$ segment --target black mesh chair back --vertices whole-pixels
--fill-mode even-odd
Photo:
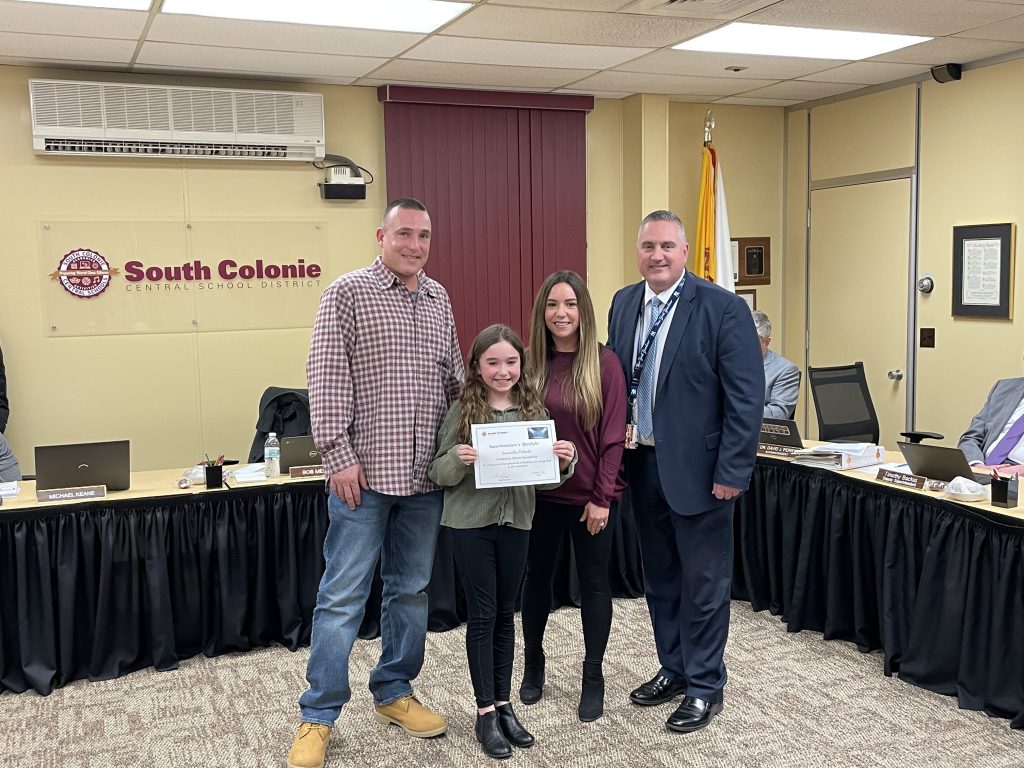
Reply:
[[[819,439],[823,441],[879,443],[879,421],[868,389],[862,361],[848,365],[828,367],[808,367],[808,381],[816,411],[819,429]]]

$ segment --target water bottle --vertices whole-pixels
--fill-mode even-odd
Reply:
[[[275,432],[270,432],[265,444],[264,449],[265,473],[268,478],[275,478],[279,476],[280,472],[280,442],[277,437]]]

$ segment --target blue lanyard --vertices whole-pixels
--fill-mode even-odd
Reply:
[[[647,356],[651,350],[651,346],[655,341],[658,333],[680,295],[685,284],[686,274],[685,272],[657,318],[652,324],[642,344],[638,349],[630,383],[628,400],[631,408],[635,403],[640,379]],[[643,323],[646,312],[642,308],[639,321]]]

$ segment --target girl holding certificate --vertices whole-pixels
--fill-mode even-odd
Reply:
[[[525,354],[522,342],[513,330],[503,325],[491,325],[479,334],[471,348],[463,391],[446,416],[439,430],[437,451],[427,474],[446,490],[441,525],[451,528],[455,559],[465,588],[468,610],[466,643],[470,673],[477,705],[476,736],[488,757],[505,758],[512,755],[511,745],[529,748],[535,739],[520,723],[510,703],[515,636],[514,627],[515,599],[523,576],[535,501],[535,485],[477,488],[473,465],[479,455],[470,443],[472,425],[547,419],[547,414],[536,388],[523,373]],[[575,448],[570,441],[555,440],[551,447],[561,469],[560,483],[573,474]]]
[[[581,591],[581,613],[585,651],[578,716],[584,722],[596,720],[603,714],[604,683],[602,665],[611,625],[612,607],[609,580],[609,562],[612,546],[610,506],[621,494],[620,470],[626,426],[626,392],[622,369],[614,353],[600,344],[591,297],[581,277],[573,271],[560,271],[549,276],[539,289],[533,309],[527,367],[560,436],[576,444],[579,459],[573,477],[560,487],[538,493],[536,519],[530,538],[521,612],[525,649],[525,665],[520,697],[524,704],[533,704],[541,698],[545,679],[545,662],[542,641],[552,601],[552,581],[556,555],[565,534],[571,535]]]

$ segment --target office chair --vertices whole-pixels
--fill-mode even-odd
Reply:
[[[826,441],[878,443],[880,429],[877,415],[873,405],[864,372],[863,363],[858,361],[850,365],[827,367],[808,367],[808,381],[816,411],[819,429],[819,440]]]
[[[278,438],[311,434],[308,389],[268,387],[261,397],[255,436],[249,454],[248,463],[262,461],[265,442],[270,432],[275,432]]]
[[[871,399],[862,362],[858,361],[849,365],[826,367],[808,367],[808,381],[816,411],[819,428],[819,439],[823,441],[878,443],[880,430],[878,418]],[[909,431],[899,433],[913,443],[918,443],[925,439],[944,439],[942,434],[924,431]]]

